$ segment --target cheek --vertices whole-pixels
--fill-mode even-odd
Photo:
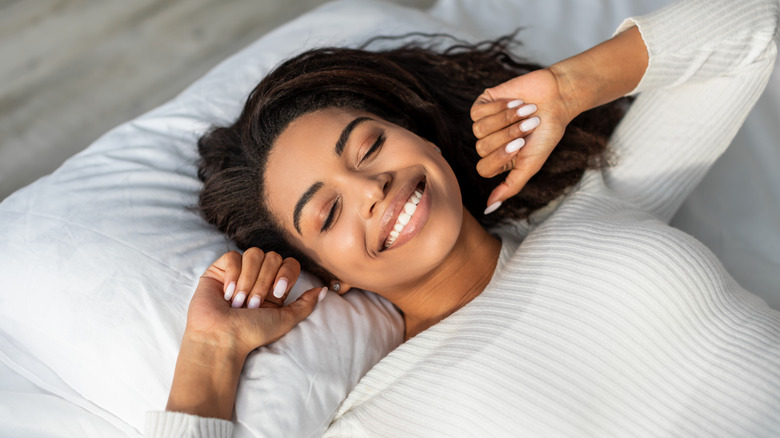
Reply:
[[[383,253],[376,259],[367,254],[367,249],[376,245],[372,242],[367,242],[362,223],[343,217],[313,246],[307,247],[305,252],[317,263],[338,278],[360,288],[377,289],[416,279],[430,271],[443,260],[453,247],[460,231],[463,209],[458,182],[449,164],[431,145],[411,141],[398,145],[386,159],[385,166],[401,168],[422,164],[433,179],[438,202],[426,232],[420,235],[420,240],[393,254]]]
[[[359,234],[357,225],[341,220],[319,241],[316,247],[308,248],[307,253],[314,261],[337,277],[343,278],[344,273],[352,272],[358,267],[365,263],[367,256],[365,252],[366,245],[364,239]]]
[[[444,175],[443,176],[450,191],[454,193],[456,197],[460,200],[461,196],[459,185],[457,178],[452,168],[445,158],[438,153],[434,158],[441,169]]]

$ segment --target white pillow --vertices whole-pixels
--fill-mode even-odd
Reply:
[[[247,95],[264,74],[283,59],[311,47],[326,45],[357,45],[374,35],[402,34],[410,31],[447,32],[472,40],[505,34],[522,25],[523,53],[541,63],[553,62],[606,38],[623,18],[652,10],[668,0],[609,0],[596,4],[574,0],[525,1],[515,0],[440,0],[429,13],[372,1],[350,0],[324,6],[272,32],[224,62],[169,103],[108,133],[52,174],[15,193],[0,204],[0,277],[4,288],[0,298],[0,361],[43,389],[98,416],[129,436],[139,436],[145,411],[164,408],[192,291],[202,271],[232,244],[202,221],[194,209],[200,184],[196,177],[196,138],[213,124],[229,123],[237,116]],[[329,294],[312,316],[282,340],[254,354],[247,362],[236,402],[237,424],[235,436],[315,436],[324,428],[341,400],[364,372],[402,340],[402,321],[390,304],[371,294],[355,293],[341,297]],[[778,243],[777,231],[765,226],[757,234]],[[316,282],[306,277],[295,287],[293,296]],[[695,232],[698,224],[689,220],[688,231]],[[735,192],[740,187],[728,179]],[[713,214],[702,220],[713,223]]]
[[[69,399],[126,430],[143,430],[144,411],[164,409],[185,321],[187,306],[199,276],[212,261],[232,247],[225,237],[204,222],[194,208],[201,185],[196,176],[196,138],[213,124],[227,123],[236,118],[249,92],[267,71],[284,59],[307,48],[325,45],[360,44],[373,35],[437,29],[440,25],[423,12],[387,4],[352,1],[325,6],[274,31],[226,61],[166,105],[113,130],[50,175],[11,195],[0,206],[0,274],[5,292],[0,297],[0,338],[8,365],[23,374],[35,376],[41,387]],[[403,340],[402,320],[392,305],[374,295],[357,292],[340,297],[332,293],[319,306],[314,314],[285,338],[249,358],[236,401],[238,436],[297,436],[322,431],[348,391],[370,367]],[[298,282],[293,296],[317,283],[310,277]]]

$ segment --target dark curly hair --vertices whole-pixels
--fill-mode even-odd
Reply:
[[[495,40],[472,45],[458,41],[444,50],[436,50],[440,35],[425,37],[426,45],[411,43],[395,49],[379,51],[343,48],[322,48],[305,52],[281,64],[263,79],[251,93],[240,116],[233,125],[214,128],[198,141],[201,158],[198,176],[204,183],[198,205],[207,221],[229,236],[242,250],[254,246],[298,259],[303,267],[327,279],[329,275],[295,247],[264,201],[264,176],[267,157],[280,133],[295,119],[309,112],[334,107],[366,111],[404,128],[437,145],[457,176],[465,208],[486,228],[526,217],[562,194],[564,190],[578,182],[586,169],[605,166],[606,140],[623,114],[624,104],[614,102],[583,113],[569,124],[562,139],[542,168],[516,196],[504,202],[500,210],[490,216],[482,214],[488,195],[503,179],[501,175],[488,180],[476,172],[477,155],[469,112],[472,104],[482,90],[542,67],[515,59],[509,53],[509,45],[515,41],[512,35]]]

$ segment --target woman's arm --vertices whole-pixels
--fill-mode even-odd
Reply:
[[[636,88],[647,69],[648,57],[647,48],[638,29],[633,27],[584,52],[552,65],[549,69],[555,77],[563,100],[568,106],[570,120],[585,111],[620,98]]]
[[[610,146],[618,155],[619,164],[605,171],[607,185],[643,208],[667,219],[718,155],[725,149],[763,87],[773,64],[777,23],[777,1],[751,0],[736,3],[725,0],[693,0],[676,3],[647,16],[625,21],[616,37],[585,52],[556,64],[547,69],[519,77],[486,91],[471,109],[475,133],[480,137],[476,150],[493,165],[482,175],[496,174],[510,159],[514,165],[505,182],[495,190],[487,203],[503,200],[516,193],[541,166],[562,135],[565,124],[581,112],[630,92],[643,92],[613,135]],[[516,132],[515,125],[506,125],[506,102],[517,98],[536,103],[541,123],[526,139],[526,146],[515,154],[506,153],[503,146]],[[480,152],[480,142],[490,145]]]
[[[640,93],[631,108],[610,139],[610,147],[617,157],[617,165],[604,170],[605,183],[620,196],[665,221],[669,221],[682,203],[730,144],[765,87],[775,63],[778,31],[778,2],[774,0],[746,0],[735,2],[724,0],[699,0],[674,3],[652,14],[625,21],[618,30],[637,25],[649,49],[650,60],[647,72],[632,93]]]
[[[544,69],[527,74],[486,90],[477,100],[472,108],[471,116],[474,121],[474,132],[478,139],[476,148],[482,158],[476,167],[482,176],[492,177],[507,169],[507,164],[511,161],[512,167],[504,182],[495,189],[487,201],[487,206],[494,206],[519,192],[531,177],[538,172],[563,135],[565,127],[580,113],[623,96],[635,88],[640,81],[647,67],[648,61],[647,49],[637,28],[631,28],[588,50]],[[535,103],[538,109],[535,115],[540,119],[539,125],[530,134],[524,135],[517,110],[508,103],[517,98],[529,103]],[[508,142],[521,136],[525,136],[525,146],[517,153],[508,152],[504,147]]]
[[[239,351],[232,339],[220,339],[210,334],[196,334],[185,332],[177,361],[172,385],[166,410],[205,417],[231,420],[239,377],[248,352]]]
[[[231,251],[212,264],[201,278],[189,307],[185,332],[177,361],[166,411],[178,413],[169,415],[154,413],[147,417],[147,437],[177,435],[177,431],[191,430],[189,436],[229,436],[238,382],[247,355],[254,349],[277,340],[310,314],[327,289],[311,289],[287,307],[283,305],[285,297],[300,274],[300,265],[293,258],[283,259],[274,253],[264,253],[256,248],[251,248],[242,255]],[[220,422],[214,419],[229,420]]]

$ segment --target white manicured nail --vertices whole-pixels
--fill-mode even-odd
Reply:
[[[505,148],[505,152],[508,154],[514,153],[525,145],[525,140],[522,138],[518,138],[514,140],[513,140],[507,144]]]
[[[246,297],[246,294],[243,292],[238,292],[235,297],[232,303],[232,307],[235,308],[240,308],[243,304]]]
[[[253,296],[250,300],[247,306],[249,309],[259,308],[261,303],[261,298],[258,296]]]
[[[500,201],[496,201],[485,209],[484,214],[485,215],[491,214],[492,213],[498,209],[502,204],[502,202]]]
[[[531,130],[535,128],[540,125],[540,121],[539,117],[534,117],[523,121],[520,125],[520,127],[521,131],[526,132]]]
[[[518,99],[516,100],[515,100],[508,102],[507,107],[508,109],[515,108],[523,104],[525,102],[522,100]]]
[[[524,117],[529,115],[532,114],[537,111],[537,106],[534,104],[531,104],[520,107],[516,112],[516,114],[520,117]]]
[[[229,301],[232,297],[236,287],[236,283],[234,282],[230,282],[224,294],[224,300]]]
[[[277,298],[281,298],[283,297],[288,285],[288,280],[285,278],[280,278],[274,288],[273,292],[273,296]]]
[[[318,295],[318,302],[320,302],[326,297],[328,290],[328,288],[327,287],[323,287],[320,291]]]

